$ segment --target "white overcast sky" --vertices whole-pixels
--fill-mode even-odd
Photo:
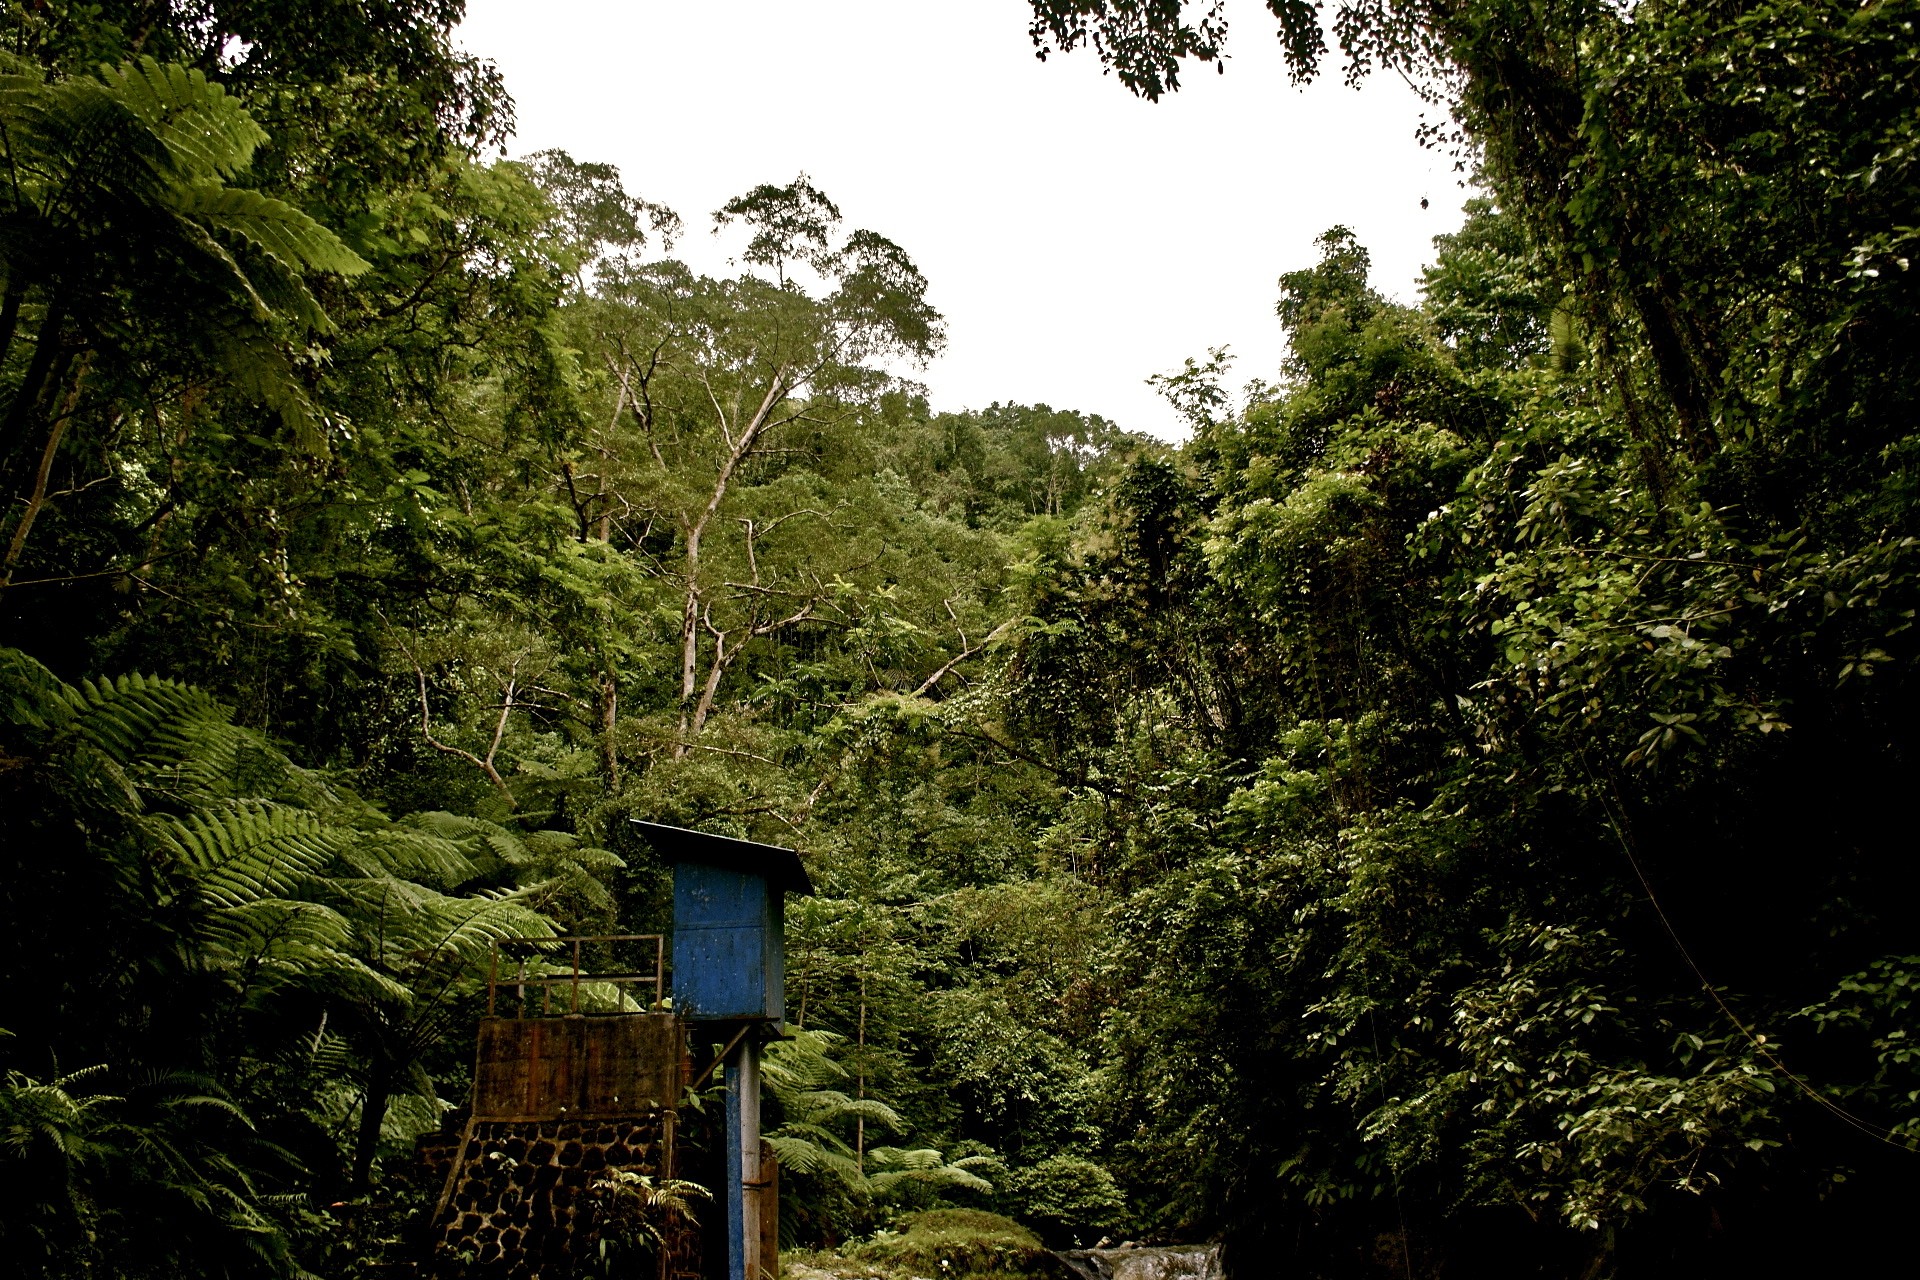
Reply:
[[[729,246],[710,237],[710,211],[755,184],[805,173],[840,206],[849,227],[869,227],[901,243],[925,273],[950,330],[947,352],[917,374],[941,410],[1020,400],[1102,414],[1127,427],[1177,437],[1177,422],[1143,380],[1224,343],[1237,355],[1233,383],[1274,374],[1283,346],[1273,308],[1278,274],[1314,261],[1313,237],[1337,222],[1352,226],[1372,252],[1377,286],[1411,301],[1434,235],[1456,229],[1463,195],[1448,155],[1419,148],[1414,135],[1423,106],[1399,79],[1376,77],[1356,92],[1331,75],[1305,90],[1289,86],[1263,5],[1250,0],[1228,5],[1235,26],[1225,75],[1194,65],[1182,91],[1154,105],[1134,98],[1085,51],[1039,63],[1028,41],[1026,0],[470,0],[460,42],[499,65],[518,106],[513,155],[551,147],[619,166],[630,190],[680,211],[688,229],[675,254],[707,272],[726,271]]]

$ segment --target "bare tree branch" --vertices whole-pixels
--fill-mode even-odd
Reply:
[[[494,764],[510,716],[515,706],[515,687],[512,673],[507,681],[498,719],[485,757],[441,740],[433,734],[426,675],[420,662],[404,640],[397,640],[396,644],[416,674],[423,738],[428,744],[443,753],[463,759],[480,769],[511,803],[512,793]],[[519,663],[516,658],[512,671],[516,675]]]
[[[940,680],[962,663],[982,653],[1017,620],[1010,619],[996,628],[978,644],[966,648],[934,672],[910,696],[923,697],[933,690]],[[964,632],[961,638],[964,644]]]

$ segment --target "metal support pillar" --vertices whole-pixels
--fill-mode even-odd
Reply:
[[[726,1123],[726,1201],[729,1280],[760,1280],[762,1269],[760,1215],[760,1046],[751,1034],[743,1037],[726,1063],[725,1119]]]

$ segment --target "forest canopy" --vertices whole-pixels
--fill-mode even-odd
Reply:
[[[914,378],[947,335],[909,248],[857,224],[808,177],[775,175],[709,214],[647,200],[646,177],[556,149],[504,160],[513,107],[499,75],[453,43],[458,3],[9,4],[0,35],[0,897],[0,1246],[24,1276],[368,1276],[403,1263],[426,1207],[416,1148],[460,1116],[494,942],[668,925],[667,873],[630,818],[800,848],[819,892],[789,905],[786,1040],[768,1051],[768,1114],[789,1248],[901,1249],[903,1214],[987,1210],[1020,1222],[1023,1259],[1100,1240],[1221,1241],[1231,1274],[1605,1276],[1858,1269],[1892,1248],[1920,1174],[1911,808],[1920,525],[1916,507],[1920,57],[1909,0],[1519,5],[1502,0],[1267,5],[1294,75],[1403,73],[1446,109],[1430,139],[1477,176],[1462,229],[1438,240],[1417,301],[1388,297],[1353,231],[1334,226],[1275,289],[1288,357],[1238,391],[1224,350],[1152,378],[1191,429],[1178,446],[1048,404],[937,411]],[[1176,0],[1033,0],[1037,52],[1098,58],[1148,99],[1227,52],[1224,9]],[[689,224],[729,237],[738,266],[710,277],[673,255]]]

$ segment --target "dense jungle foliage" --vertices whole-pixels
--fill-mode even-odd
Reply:
[[[496,939],[666,924],[665,873],[628,818],[693,825],[801,848],[821,892],[790,908],[787,1009],[798,1030],[767,1063],[788,1243],[898,1252],[961,1210],[1009,1214],[1047,1242],[1221,1238],[1236,1274],[1595,1277],[1858,1269],[1891,1249],[1920,1181],[1919,945],[1912,846],[1920,378],[1920,4],[1813,0],[1269,2],[1295,74],[1399,72],[1423,88],[1477,194],[1409,306],[1375,290],[1365,248],[1340,227],[1277,290],[1290,357],[1236,394],[1223,351],[1154,380],[1193,428],[1178,448],[1046,405],[934,413],[910,378],[945,336],[910,257],[801,178],[748,191],[712,216],[741,269],[710,279],[671,256],[684,224],[605,167],[553,151],[506,162],[512,103],[491,67],[454,47],[458,0],[8,3],[0,33],[0,980],[0,1249],[22,1276],[360,1276],[398,1258],[420,1201],[412,1150],[465,1101],[479,982]],[[1137,94],[1173,92],[1183,65],[1225,57],[1223,12],[1174,0],[1033,0],[1041,54],[1087,45]]]

